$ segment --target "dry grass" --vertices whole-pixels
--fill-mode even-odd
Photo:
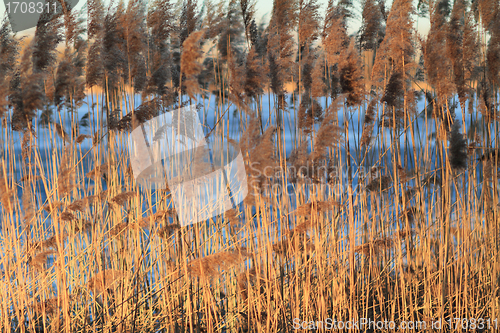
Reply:
[[[0,332],[292,332],[295,318],[308,322],[333,318],[340,320],[391,320],[395,322],[463,318],[498,318],[500,281],[498,163],[500,6],[489,0],[475,1],[471,8],[465,1],[455,1],[448,14],[444,1],[430,4],[430,34],[419,39],[414,32],[416,13],[409,1],[397,0],[386,10],[382,1],[363,1],[361,29],[357,40],[348,35],[355,11],[350,1],[329,2],[324,14],[315,0],[302,1],[276,0],[269,27],[259,26],[252,0],[206,5],[211,17],[199,13],[200,5],[188,0],[177,6],[164,0],[155,0],[150,6],[134,1],[112,5],[90,0],[86,34],[75,12],[40,20],[35,38],[28,43],[11,34],[7,23],[0,26],[0,201]],[[249,192],[243,203],[204,222],[183,226],[179,217],[184,207],[174,207],[170,188],[147,190],[135,181],[128,154],[123,151],[129,132],[157,115],[197,101],[210,149],[198,151],[204,156],[225,145],[242,151]],[[212,173],[213,163],[195,154],[194,174]],[[222,186],[216,195],[222,197],[231,192]],[[57,48],[64,44],[64,56],[57,57]],[[88,112],[83,120],[77,110]]]

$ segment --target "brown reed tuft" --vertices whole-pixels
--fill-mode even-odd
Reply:
[[[343,132],[337,124],[338,123],[337,116],[337,111],[340,104],[340,97],[337,101],[332,103],[327,110],[327,112],[316,135],[314,145],[314,149],[311,155],[312,159],[317,162],[318,161],[327,158],[327,148],[331,147],[336,144],[343,142]]]
[[[239,213],[236,209],[232,208],[224,212],[224,218],[227,222],[231,224],[234,223],[239,223],[239,219],[238,215]]]
[[[370,145],[372,141],[373,130],[375,123],[374,121],[377,114],[377,103],[374,98],[369,104],[365,113],[362,134],[360,141],[361,147],[365,147]]]
[[[65,211],[61,213],[60,218],[62,221],[66,221],[67,222],[72,221],[76,219],[76,216],[70,212],[69,211]]]
[[[66,208],[73,211],[77,211],[84,212],[86,205],[86,203],[84,199],[74,200],[70,205],[69,204]]]
[[[277,100],[278,116],[280,111],[284,110],[286,106],[284,86],[286,82],[291,81],[294,65],[293,57],[294,53],[294,41],[292,35],[296,18],[296,6],[292,1],[286,0],[278,0],[273,2],[272,16],[268,28],[267,52],[268,68],[270,79],[270,87],[272,91],[276,96]]]
[[[263,66],[262,61],[257,52],[255,46],[252,46],[246,57],[245,77],[244,88],[245,96],[249,98],[255,98],[261,94],[262,94],[266,81],[265,71]]]
[[[294,255],[303,252],[312,252],[314,249],[314,245],[310,241],[309,237],[303,233],[293,233],[288,235],[285,239],[277,242],[272,245],[273,251],[278,255],[282,257],[287,257],[287,255]]]
[[[189,98],[194,98],[194,96],[199,90],[197,75],[201,73],[202,67],[198,62],[202,55],[200,44],[202,38],[205,32],[204,30],[191,32],[185,40],[182,45],[181,66],[181,73],[185,75],[185,79],[183,83],[187,94],[191,97]]]
[[[349,47],[340,55],[341,59],[339,63],[340,77],[340,85],[343,93],[347,94],[346,99],[346,106],[358,106],[364,101],[365,89],[364,77],[363,77],[361,60],[354,45],[354,41],[351,41]]]
[[[106,269],[108,270],[101,271],[91,277],[87,283],[87,287],[91,290],[100,293],[104,292],[105,290],[112,291],[111,287],[112,288],[117,287],[121,285],[125,282],[127,275],[126,271],[111,269]]]
[[[383,14],[379,5],[376,0],[366,0],[362,2],[363,6],[362,15],[362,23],[361,32],[359,40],[361,47],[366,50],[375,50],[379,45],[382,40],[384,33],[382,23],[383,25]]]
[[[401,165],[398,164],[397,167],[399,173],[399,177],[400,183],[406,183],[413,179],[414,177],[413,171],[404,169]]]
[[[109,234],[112,236],[116,236],[121,233],[129,227],[129,223],[127,222],[122,222],[117,224],[110,229]]]
[[[29,306],[32,308],[34,312],[40,314],[44,313],[47,315],[53,315],[60,310],[60,305],[62,305],[62,302],[59,297],[53,297],[36,303]]]
[[[57,19],[58,14],[44,11],[38,20],[35,32],[34,39],[33,62],[33,70],[36,72],[41,72],[54,63],[55,63],[57,58],[56,53],[56,47],[62,40],[62,36],[59,29],[62,27],[61,21]]]
[[[93,224],[89,221],[85,219],[79,219],[74,222],[74,228],[75,232],[84,232],[92,228]]]
[[[75,177],[74,170],[70,161],[70,151],[66,148],[62,156],[59,168],[58,177],[57,182],[58,182],[57,186],[60,197],[64,197],[69,194],[75,185]]]
[[[33,245],[33,249],[37,250],[56,249],[57,245],[57,237],[58,236],[54,235],[42,241],[38,242]],[[59,236],[60,241],[64,241],[68,235],[65,231]]]
[[[403,76],[401,72],[394,72],[391,76],[387,85],[385,88],[384,94],[380,102],[385,102],[388,106],[393,107],[400,107],[401,105],[402,98],[404,94],[403,85]]]
[[[86,208],[93,204],[99,200],[98,196],[87,196],[80,199],[74,201],[69,205],[66,208],[73,211],[77,211],[84,212]]]
[[[410,228],[411,229],[404,228],[406,229],[401,230],[396,234],[397,238],[397,239],[401,240],[405,240],[407,238],[411,238],[415,234],[415,230]]]
[[[387,68],[391,68],[392,72],[400,72],[405,78],[409,70],[415,66],[413,57],[414,55],[414,25],[413,15],[415,11],[411,1],[401,0],[394,0],[387,19],[385,32],[385,36],[376,53],[374,64],[372,71],[372,77],[373,83],[377,86],[382,85],[386,77],[392,73],[387,73]]]
[[[446,40],[447,54],[452,63],[453,69],[453,77],[460,103],[463,109],[465,108],[465,104],[467,92],[464,62],[464,51],[463,47],[465,26],[467,23],[467,19],[463,19],[466,14],[465,10],[466,8],[465,0],[459,0],[454,2],[452,11],[449,23],[448,23]]]
[[[40,272],[44,271],[46,268],[47,263],[49,255],[50,256],[56,254],[56,251],[52,250],[48,250],[38,254],[31,258],[30,265]]]
[[[86,174],[85,176],[88,178],[95,178],[100,177],[103,173],[107,173],[110,166],[108,163],[105,163],[97,166]]]
[[[334,207],[340,207],[340,203],[332,201],[311,201],[311,202],[304,204],[300,206],[296,209],[295,214],[298,216],[303,216],[310,217],[312,214],[314,212],[318,214],[323,213],[330,211],[334,209]]]
[[[3,209],[5,211],[9,213],[13,211],[13,202],[14,190],[10,188],[7,176],[4,171],[4,161],[2,158],[0,165],[0,203],[2,203]]]
[[[315,123],[323,121],[323,109],[319,103],[315,99],[311,99],[307,91],[302,95],[302,99],[299,107],[298,116],[298,127],[300,128],[307,134],[311,132]]]
[[[137,197],[137,192],[133,191],[128,191],[130,192],[124,192],[117,195],[113,197],[110,201],[117,204],[121,206],[123,206],[131,199],[135,197]]]
[[[177,214],[175,208],[170,208],[172,209],[164,210],[160,210],[153,214],[151,214],[141,219],[137,222],[141,227],[149,227],[150,223],[159,222],[164,222],[169,217],[176,217]]]
[[[85,139],[90,138],[92,137],[88,135],[86,135],[80,134],[75,140],[76,143],[78,144],[82,143]]]
[[[131,131],[138,126],[159,115],[162,109],[162,104],[160,98],[156,98],[144,102],[133,111],[124,116],[118,121],[109,128],[121,131]]]
[[[13,36],[9,21],[5,16],[1,22],[0,31],[0,102],[0,120],[8,109],[9,83],[14,72],[17,57],[19,50],[19,41]]]
[[[273,142],[273,137],[276,129],[274,126],[268,127],[262,135],[260,132],[260,128],[258,118],[252,118],[247,128],[241,137],[240,144],[241,150],[244,155],[245,164],[248,178],[248,183],[249,187],[258,190],[262,189],[263,185],[270,181],[279,166],[274,156],[275,154],[275,150]],[[251,192],[249,190],[249,198]]]
[[[16,69],[16,72],[11,76],[9,95],[9,106],[13,108],[11,124],[12,130],[17,131],[22,131],[32,128],[32,120],[36,115],[36,110],[41,109],[44,100],[43,83],[43,74],[32,70],[32,53],[34,45],[34,40],[24,49],[20,64]]]
[[[347,33],[346,19],[343,14],[340,6],[333,4],[333,1],[329,1],[327,9],[322,36],[326,54],[326,59],[329,65],[332,66],[339,62],[340,54],[349,44],[349,37]]]
[[[465,169],[467,166],[467,140],[460,132],[460,120],[455,120],[449,133],[449,154],[448,156],[450,164],[453,169]]]
[[[372,255],[376,256],[381,253],[382,250],[390,250],[394,245],[394,241],[390,238],[387,237],[383,238],[379,238],[374,240],[370,242],[359,245],[354,248],[354,252],[365,255],[366,257],[370,257]]]
[[[325,74],[326,72],[326,62],[325,58],[324,53],[321,53],[314,62],[313,68],[311,73],[312,79],[311,95],[313,98],[322,97],[327,95],[328,88],[326,82],[327,79]]]
[[[237,279],[238,291],[243,299],[246,300],[248,299],[248,292],[249,288],[252,284],[257,278],[257,272],[254,266],[252,269],[248,270],[245,271],[239,274],[238,273]]]
[[[317,223],[313,222],[313,219],[306,217],[305,221],[297,225],[291,230],[289,231],[289,235],[292,236],[295,234],[301,234],[307,232],[310,228],[318,226],[317,225]]]
[[[23,220],[26,225],[32,225],[34,221],[33,221],[35,217],[35,204],[32,192],[31,185],[29,181],[25,181],[24,183],[24,187],[22,196],[23,214]]]
[[[172,224],[166,224],[159,228],[156,233],[159,237],[164,238],[169,238],[175,231],[180,229],[181,228],[180,224],[176,223]]]
[[[423,181],[423,185],[429,187],[435,185],[439,187],[443,186],[442,185],[442,181],[441,178],[437,172],[432,172],[434,173],[429,173],[424,176]]]
[[[388,189],[392,186],[392,181],[390,176],[379,176],[381,177],[377,177],[367,184],[366,188],[369,192],[384,191]]]
[[[243,262],[249,255],[243,248],[238,250],[230,250],[217,253],[193,260],[188,265],[188,271],[190,275],[202,278],[211,278],[219,276],[224,271],[229,269],[233,266]]]
[[[438,103],[442,104],[451,96],[455,89],[451,76],[452,74],[452,63],[447,54],[441,51],[446,50],[446,36],[447,32],[446,19],[446,15],[437,1],[432,6],[430,15],[431,27],[424,45],[423,46],[424,61],[429,83],[433,86],[436,91],[438,99]]]

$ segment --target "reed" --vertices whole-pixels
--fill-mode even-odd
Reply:
[[[0,29],[0,332],[277,332],[294,330],[294,317],[308,323],[327,319],[407,322],[442,319],[444,323],[455,318],[498,318],[500,309],[496,296],[500,279],[498,168],[500,6],[494,1],[430,1],[427,13],[411,1],[395,0],[386,11],[384,1],[329,1],[324,7],[314,0],[275,0],[269,22],[255,17],[261,3],[243,0],[174,3],[168,0],[113,2],[88,1],[86,18],[59,1],[60,14],[41,16],[31,41],[14,34],[5,18]],[[146,134],[149,145],[167,134],[162,128],[148,134],[149,119],[195,103],[207,146],[194,150],[188,167],[168,183],[159,173],[153,179],[165,187],[150,188],[137,181],[126,149],[130,132]],[[214,197],[225,198],[228,210],[201,222],[186,225],[180,217],[196,205],[177,205],[175,191],[180,182],[219,172],[216,161],[224,161],[224,180],[212,187]],[[430,21],[430,32],[418,37],[421,16]],[[235,173],[233,159],[240,151],[245,168]],[[234,176],[247,178],[247,188],[238,189]],[[249,192],[240,204],[238,191]]]

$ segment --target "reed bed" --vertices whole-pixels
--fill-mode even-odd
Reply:
[[[496,0],[426,2],[365,0],[358,4],[342,0],[322,6],[315,0],[275,0],[269,23],[255,18],[257,3],[251,0],[232,0],[227,3],[158,0],[103,3],[99,0],[88,0],[86,13],[79,13],[58,2],[58,13],[41,15],[33,39],[27,42],[12,33],[5,18],[0,28],[0,246],[0,327],[2,332],[289,332],[304,322],[322,331],[315,323],[332,317],[339,321],[395,321],[398,331],[432,331],[430,323],[441,318],[449,330],[496,331],[500,314],[498,158],[500,63],[500,6]],[[246,199],[226,212],[200,223],[184,225],[179,220],[179,207],[174,207],[168,182],[162,189],[146,189],[135,181],[126,145],[129,132],[162,113],[195,104],[211,150],[228,145],[242,150],[248,184]],[[416,32],[416,21],[427,17],[431,28],[424,37]],[[198,174],[213,170],[212,163],[195,156]],[[427,322],[427,328],[401,329],[399,324],[410,321]],[[217,195],[229,195],[223,187]]]

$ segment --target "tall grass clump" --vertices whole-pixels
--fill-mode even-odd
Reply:
[[[14,34],[6,17],[0,23],[0,332],[286,332],[306,327],[320,331],[327,318],[361,323],[361,319],[394,323],[396,331],[433,331],[431,325],[440,319],[447,331],[496,332],[500,313],[498,298],[500,278],[498,155],[500,64],[500,7],[496,1],[377,1],[275,0],[269,20],[257,18],[260,3],[248,0],[175,2],[170,0],[112,2],[89,0],[83,14],[59,0],[57,14],[41,15],[32,36]],[[127,143],[132,132],[144,134],[150,147],[169,131],[164,127],[148,132],[151,119],[193,105],[202,124],[205,147],[171,158],[188,166],[167,182],[175,164],[155,174]],[[223,181],[210,189],[229,209],[197,223],[187,223],[183,217],[206,213],[212,206],[177,205],[175,198],[181,176],[194,182],[223,169]],[[148,187],[136,173],[138,165],[156,186]],[[401,323],[418,322],[418,329],[402,329]],[[235,155],[242,170],[230,170]],[[235,179],[246,177],[246,186],[235,186]],[[429,32],[422,32],[421,22],[429,22]],[[177,117],[177,123],[188,126],[187,119]],[[365,326],[358,331],[376,331]]]

